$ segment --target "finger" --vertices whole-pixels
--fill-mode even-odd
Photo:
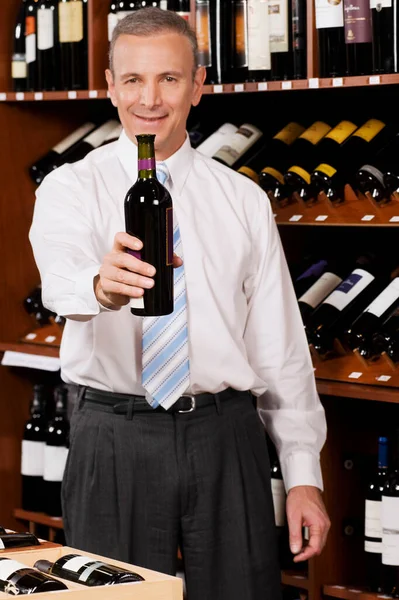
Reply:
[[[103,293],[108,294],[115,294],[132,298],[137,298],[142,297],[144,293],[144,289],[139,287],[128,285],[110,280],[105,280],[105,282],[101,282]]]
[[[116,282],[145,289],[151,289],[154,285],[154,279],[146,277],[144,277],[139,274],[128,271],[124,269],[120,269],[116,267],[110,266],[105,270],[106,275],[106,279]]]
[[[152,277],[154,276],[156,271],[155,267],[123,251],[119,251],[117,252],[112,252],[107,258],[106,262],[111,264],[112,266],[117,267],[121,269],[128,269],[130,272]]]
[[[134,250],[140,250],[143,245],[141,241],[137,237],[132,236],[125,232],[118,232],[115,236],[113,250],[116,251],[121,251],[127,248]]]
[[[316,533],[311,533],[310,539],[308,544],[298,555],[293,558],[294,562],[298,562],[305,561],[312,557],[320,554],[322,549],[322,535],[321,531]]]
[[[180,257],[175,254],[174,253],[173,260],[173,264],[174,268],[178,268],[178,267],[182,266],[183,262],[183,261]]]
[[[291,515],[288,515],[289,537],[290,550],[294,554],[298,554],[301,550],[303,545],[302,532],[302,516],[300,512],[297,512]]]

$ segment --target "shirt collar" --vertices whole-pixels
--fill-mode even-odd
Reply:
[[[182,191],[193,161],[193,152],[188,134],[186,132],[186,138],[182,146],[171,156],[163,162],[167,165],[170,175],[173,190],[180,196]],[[126,171],[131,177],[134,182],[137,177],[137,146],[128,137],[123,129],[117,143],[117,155]]]

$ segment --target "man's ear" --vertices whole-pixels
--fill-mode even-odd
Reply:
[[[206,77],[206,68],[202,66],[197,68],[194,78],[192,102],[192,106],[197,106],[199,103],[203,93],[203,87]]]
[[[117,103],[115,91],[115,87],[113,75],[110,69],[106,69],[105,74],[106,80],[108,85],[108,89],[110,96],[112,104],[116,107],[117,107]]]

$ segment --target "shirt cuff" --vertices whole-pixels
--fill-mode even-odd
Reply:
[[[100,305],[96,297],[94,290],[94,279],[99,273],[100,265],[93,265],[78,273],[75,279],[75,293],[78,298],[82,299],[87,307],[87,314],[92,315],[97,315],[100,311]]]
[[[291,488],[299,486],[313,486],[318,488],[323,492],[323,482],[319,458],[309,452],[299,451],[289,455],[284,459],[280,459],[281,468],[286,491],[287,493]]]

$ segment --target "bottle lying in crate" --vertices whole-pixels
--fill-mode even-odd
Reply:
[[[11,548],[15,548],[35,546],[40,545],[38,538],[34,534],[27,532],[20,533],[16,532],[12,532],[8,533],[4,530],[0,532],[0,550],[3,550]]]
[[[4,558],[0,557],[0,590],[11,595],[24,595],[45,592],[67,590],[67,586],[63,583],[48,576],[43,573],[24,564],[10,558]]]

